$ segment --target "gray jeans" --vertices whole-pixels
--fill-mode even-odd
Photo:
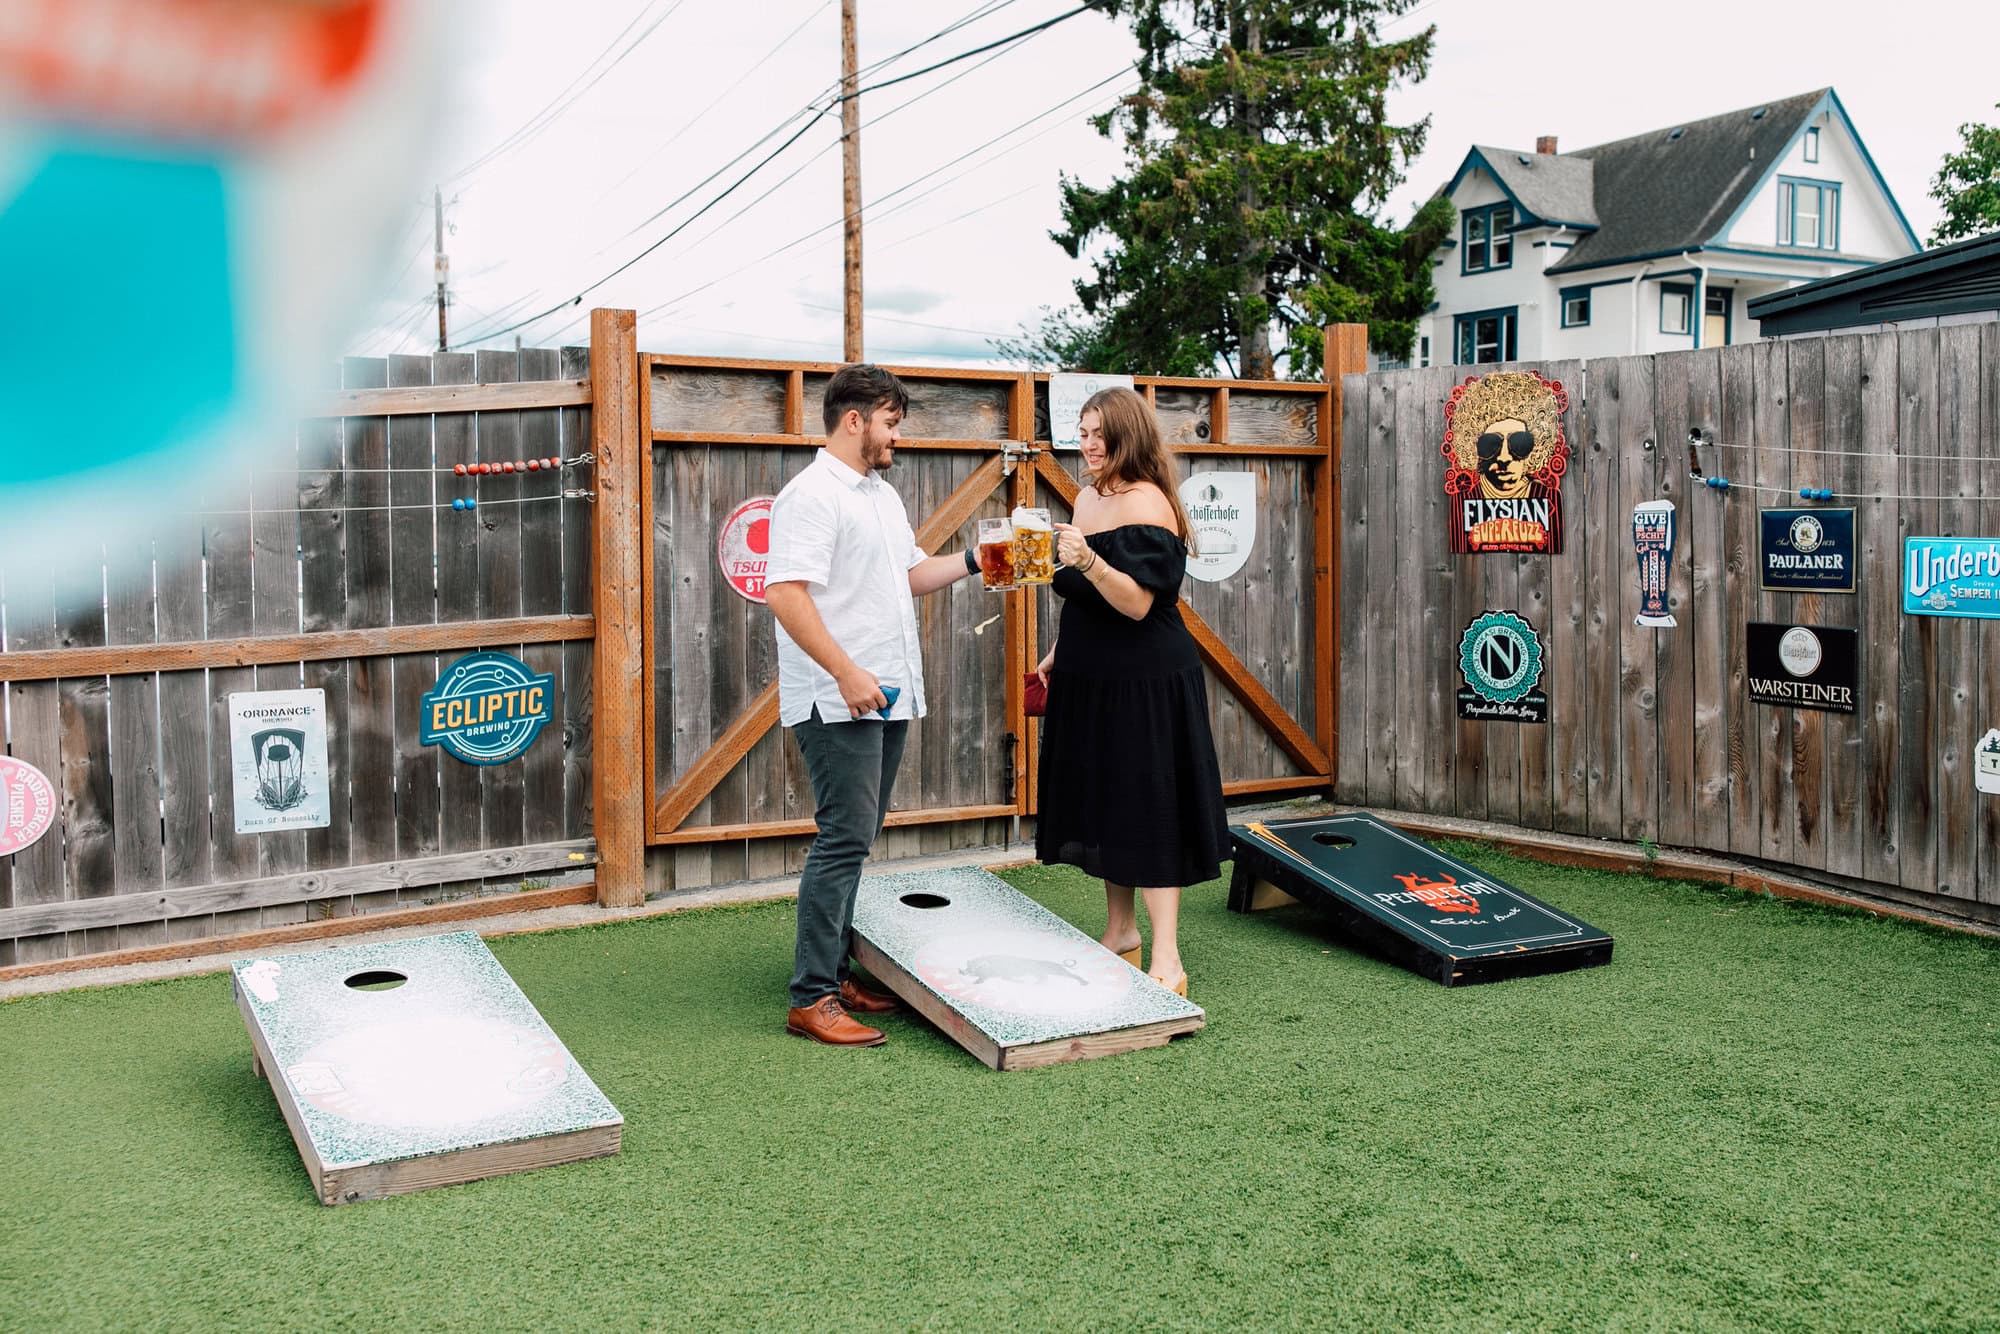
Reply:
[[[790,985],[791,1005],[802,1008],[837,990],[848,975],[849,939],[860,871],[887,812],[908,729],[907,721],[863,720],[826,724],[817,709],[807,720],[789,729],[806,763],[815,798],[817,836],[808,854],[800,884],[794,973]]]

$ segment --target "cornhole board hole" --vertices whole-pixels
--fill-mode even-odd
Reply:
[[[321,1202],[332,1206],[618,1153],[623,1118],[584,1072],[475,933],[460,933],[237,962],[232,987],[251,1039],[257,1073],[268,1079]]]
[[[1370,952],[1448,987],[1549,973],[1609,963],[1614,942],[1607,934],[1372,817],[1356,814],[1261,825],[1230,826],[1235,861],[1228,902],[1233,911],[1249,912],[1297,901],[1318,910]]]
[[[853,954],[882,984],[984,1063],[995,1070],[1017,1070],[1156,1047],[1205,1026],[1204,1011],[1156,982],[1050,911],[984,869],[966,868],[864,877],[857,894],[852,941]]]

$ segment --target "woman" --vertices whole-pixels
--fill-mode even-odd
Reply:
[[[1082,452],[1091,480],[1074,502],[1074,524],[1058,524],[1056,591],[1064,600],[1058,639],[1037,669],[1049,693],[1040,749],[1039,860],[1075,865],[1105,881],[1108,923],[1101,943],[1137,966],[1141,943],[1133,892],[1142,894],[1154,929],[1149,975],[1184,996],[1188,985],[1175,934],[1181,887],[1216,877],[1227,841],[1226,819],[1199,655],[1176,607],[1192,532],[1151,407],[1131,389],[1113,388],[1090,397],[1080,413]]]

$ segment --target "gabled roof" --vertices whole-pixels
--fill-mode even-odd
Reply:
[[[1748,304],[1749,315],[1759,321],[1763,337],[1827,330],[2000,309],[2000,231],[1756,298]]]
[[[1589,163],[1594,168],[1594,193],[1600,229],[1580,240],[1551,272],[1568,271],[1625,259],[1698,248],[1722,232],[1766,176],[1781,161],[1793,138],[1832,89],[1817,90],[1566,154]]]
[[[1443,192],[1449,195],[1469,171],[1482,166],[1494,176],[1528,225],[1568,225],[1584,234],[1550,274],[1695,250],[1718,241],[1813,118],[1828,109],[1844,124],[1912,246],[1920,246],[1831,88],[1820,89],[1604,144],[1553,155],[1475,145]]]
[[[1444,191],[1448,196],[1468,172],[1479,166],[1492,173],[1526,225],[1568,226],[1586,231],[1599,225],[1592,201],[1592,164],[1575,156],[1529,153],[1489,146],[1475,146]]]

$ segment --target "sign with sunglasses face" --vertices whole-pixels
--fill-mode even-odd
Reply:
[[[1450,549],[1459,555],[1498,552],[1560,553],[1562,538],[1560,487],[1570,459],[1560,420],[1568,402],[1564,387],[1533,372],[1498,372],[1469,379],[1454,388],[1445,408],[1446,430],[1440,451],[1447,462]]]

